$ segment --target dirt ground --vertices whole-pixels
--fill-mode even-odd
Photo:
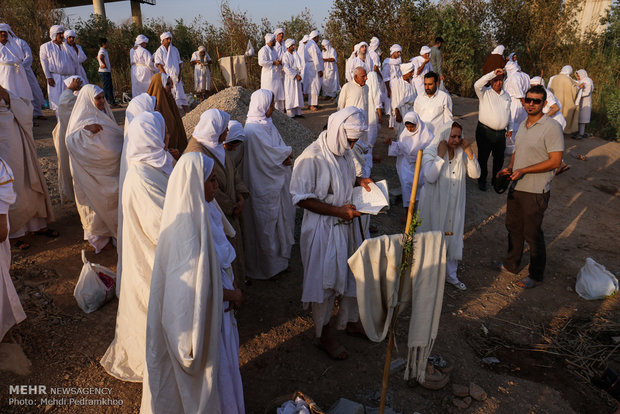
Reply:
[[[465,384],[475,382],[485,389],[489,398],[461,412],[453,406],[450,386],[436,392],[406,385],[402,369],[395,369],[390,378],[388,401],[394,410],[404,413],[595,413],[613,413],[612,400],[582,379],[588,364],[605,357],[620,365],[620,352],[611,346],[613,337],[620,336],[620,298],[616,297],[600,301],[584,301],[574,291],[576,274],[590,256],[616,274],[620,271],[617,235],[620,231],[620,145],[593,137],[579,142],[567,137],[565,159],[572,169],[554,179],[550,202],[544,222],[548,253],[546,283],[527,292],[513,286],[514,277],[491,270],[490,260],[501,259],[508,245],[504,223],[505,195],[479,191],[475,182],[468,179],[465,249],[458,273],[469,289],[463,293],[447,286],[435,352],[456,365],[450,383]],[[80,252],[84,248],[90,261],[115,268],[116,252],[105,251],[98,255],[82,239],[82,228],[74,205],[60,206],[57,194],[55,158],[51,135],[55,120],[51,117],[34,128],[37,148],[53,198],[57,221],[51,226],[62,233],[56,240],[29,236],[30,250],[13,250],[12,276],[28,318],[8,333],[0,347],[0,361],[18,364],[18,357],[8,353],[8,343],[18,344],[32,364],[25,376],[4,370],[0,375],[0,413],[30,413],[137,413],[140,405],[141,384],[121,382],[106,374],[98,362],[115,334],[116,299],[92,314],[84,314],[77,306],[72,294],[82,266]],[[347,361],[333,361],[314,345],[312,320],[300,303],[303,273],[297,244],[292,251],[291,271],[268,281],[256,281],[245,290],[246,302],[237,315],[240,338],[240,360],[247,413],[263,413],[275,398],[300,390],[310,396],[325,410],[342,397],[377,407],[386,345],[343,335],[338,336],[351,355]],[[117,406],[52,405],[40,400],[53,395],[9,395],[9,386],[25,384],[52,387],[107,387]],[[394,133],[383,125],[375,152],[384,159],[373,167],[373,179],[387,179],[391,189],[400,191],[393,160],[389,159],[382,138]],[[477,114],[477,100],[454,97],[454,112],[465,126],[465,137],[473,140]],[[378,234],[403,232],[403,207],[393,204],[389,212],[372,219]],[[318,134],[335,106],[329,104],[317,113],[306,112],[301,123]],[[407,319],[402,317],[397,325],[395,359],[406,358]],[[499,364],[483,364],[482,357],[497,357]],[[9,398],[25,399],[29,406],[20,406]],[[120,123],[124,115],[123,109],[114,111]],[[583,153],[588,161],[573,158]],[[525,267],[519,276],[528,275]]]

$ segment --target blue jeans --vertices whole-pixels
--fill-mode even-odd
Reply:
[[[110,105],[114,105],[114,98],[112,82],[111,73],[109,72],[98,72],[102,82],[104,94],[105,98]]]

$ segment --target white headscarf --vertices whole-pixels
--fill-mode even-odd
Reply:
[[[278,28],[273,32],[274,36],[276,36],[281,33],[284,34],[284,32],[283,28]]]
[[[206,52],[206,48],[205,47],[201,45],[201,46],[198,47],[198,50],[199,52],[202,51]]]
[[[125,122],[124,126],[126,131],[128,130],[128,126],[136,116],[143,112],[151,112],[155,111],[156,102],[156,98],[152,96],[147,93],[142,93],[131,100],[126,109],[125,116]]]
[[[505,72],[506,70],[507,76],[510,76],[517,72],[520,68],[519,67],[514,61],[510,60],[507,62],[506,63],[504,68]]]
[[[380,42],[378,38],[376,37],[372,37],[369,47],[370,50],[375,51],[379,46]]]
[[[82,87],[79,93],[68,123],[66,133],[67,137],[89,125],[94,124],[99,124],[105,129],[115,130],[122,135],[123,131],[117,124],[107,101],[104,104],[104,110],[99,110],[95,105],[94,98],[104,91],[96,85],[88,84]]]
[[[165,122],[163,116],[158,112],[142,112],[136,116],[130,124],[127,132],[128,138],[126,152],[126,156],[128,160],[143,162],[153,167],[162,171],[167,175],[170,175],[173,169],[173,165],[172,156],[164,149],[165,145]]]
[[[10,35],[14,36],[14,34],[11,29],[10,25],[5,23],[0,23],[0,31],[5,31],[9,33]]]
[[[505,51],[505,47],[503,45],[499,45],[490,53],[493,54],[503,55],[504,51]]]
[[[14,176],[11,169],[5,162],[1,157],[0,160],[0,214],[7,214],[9,210],[9,206],[15,202],[17,197],[15,192],[13,189]]]
[[[270,33],[269,33],[264,36],[265,42],[265,44],[268,44],[275,40],[275,38],[274,34]]]
[[[77,37],[76,32],[70,29],[65,31],[64,32],[64,36],[65,40],[69,37]]]
[[[585,69],[581,69],[576,71],[576,74],[579,75],[579,82],[582,82],[589,78],[586,70]]]
[[[65,30],[64,26],[60,25],[54,25],[50,28],[49,33],[50,37],[53,42],[56,38],[56,35],[59,33],[63,33],[63,35]]]
[[[160,35],[160,40],[162,44],[164,39],[168,38],[172,39],[173,36],[172,36],[171,32],[165,32]]]
[[[338,111],[329,116],[328,121],[326,135],[326,145],[333,154],[337,156],[343,156],[345,152],[351,149],[348,139],[357,140],[367,131],[366,115],[363,110],[352,106],[350,106]]]
[[[542,85],[544,88],[544,83],[543,79],[539,76],[535,76],[530,79],[530,85],[533,86],[538,85]]]
[[[306,43],[309,39],[308,35],[304,35],[301,42],[304,43]]]
[[[148,37],[142,34],[141,34],[136,37],[134,45],[139,45],[143,43],[148,43],[149,41]]]
[[[359,50],[360,52],[362,46],[366,46],[367,48],[367,52],[368,50],[368,43],[367,43],[363,41],[361,42],[356,45],[357,51],[359,54]]]
[[[430,47],[426,46],[422,46],[419,53],[421,55],[423,55],[427,53],[431,53],[431,51]]]
[[[318,30],[314,30],[308,35],[309,39],[314,39],[314,38],[319,36],[320,34]]]
[[[396,52],[402,52],[402,47],[398,44],[393,44],[390,48],[390,55],[391,55]]]
[[[411,132],[405,127],[399,137],[400,145],[406,147],[402,150],[408,154],[412,155],[414,159],[418,156],[416,153],[412,154],[412,149],[416,146],[422,145],[423,149],[432,142],[436,142],[433,140],[434,135],[421,120],[416,112],[410,110],[403,118],[403,123],[411,123],[417,126],[413,132]]]
[[[563,74],[569,76],[573,73],[573,70],[572,66],[568,65],[565,66],[561,68],[560,74]]]
[[[192,134],[193,137],[212,152],[223,166],[225,165],[225,149],[219,139],[227,128],[230,117],[229,113],[215,109],[210,109],[202,113],[201,117]]]
[[[414,63],[412,62],[408,62],[400,65],[402,75],[405,75],[413,71],[415,67]]]
[[[325,38],[321,41],[322,46],[323,46],[327,48],[329,48],[330,44],[329,40]]]
[[[242,124],[238,121],[234,120],[230,120],[228,124],[228,133],[226,139],[223,143],[229,143],[235,141],[239,141],[243,142],[246,138],[245,131]]]
[[[284,43],[286,49],[287,49],[291,46],[295,44],[295,42],[294,40],[289,38],[290,39],[286,39],[286,41]]]
[[[273,93],[266,89],[259,89],[252,93],[248,111],[246,123],[272,124],[272,120],[271,117],[266,117],[265,115],[271,104],[273,97]]]

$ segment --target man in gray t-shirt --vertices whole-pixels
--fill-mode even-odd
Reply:
[[[506,227],[508,231],[508,252],[503,264],[497,263],[497,269],[515,273],[519,271],[525,240],[530,247],[530,256],[529,275],[517,282],[517,286],[524,288],[534,287],[542,283],[546,262],[546,250],[542,225],[543,216],[548,204],[550,193],[550,185],[556,168],[560,167],[564,149],[564,142],[562,128],[558,122],[543,114],[542,110],[546,103],[546,90],[539,84],[528,89],[523,105],[529,117],[522,123],[515,138],[515,149],[508,167],[499,172],[497,176],[508,175],[515,184],[509,191],[508,195],[506,217]]]

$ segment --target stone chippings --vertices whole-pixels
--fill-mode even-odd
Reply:
[[[202,113],[209,109],[218,109],[226,112],[231,115],[231,119],[236,120],[245,125],[251,95],[250,91],[242,87],[238,87],[227,88],[205,100],[183,118],[184,127],[188,137],[189,138],[198,122]],[[317,136],[310,130],[284,114],[276,110],[272,116],[274,124],[280,133],[285,143],[293,148],[294,153],[297,157]]]

